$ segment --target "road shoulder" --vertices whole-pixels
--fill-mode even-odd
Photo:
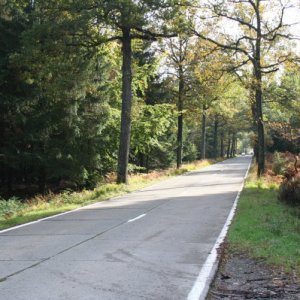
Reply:
[[[247,254],[240,252],[230,252],[227,245],[225,248],[225,253],[223,253],[220,266],[208,295],[208,300],[230,299],[234,300],[251,299],[271,299],[294,300],[300,299],[300,291],[299,278],[290,273],[286,273],[277,268],[272,268],[266,265],[263,260],[250,258]]]

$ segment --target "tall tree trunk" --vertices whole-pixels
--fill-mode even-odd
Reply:
[[[224,132],[222,131],[220,135],[220,157],[223,158],[224,156]]]
[[[200,147],[201,159],[205,159],[206,157],[206,120],[206,108],[203,104],[202,119],[201,136],[201,143]]]
[[[261,27],[260,10],[259,12],[260,1],[256,1],[257,32],[255,48],[255,57],[254,64],[255,80],[256,78],[255,85],[255,102],[256,112],[257,120],[256,118],[257,132],[257,143],[258,141],[257,150],[257,159],[258,167],[257,174],[259,177],[264,173],[265,169],[265,151],[264,132],[264,128],[262,106],[262,80],[261,57],[261,40],[262,38]]]
[[[177,168],[181,168],[180,167],[182,163],[182,158],[183,138],[183,116],[182,112],[183,108],[183,96],[184,84],[183,71],[181,67],[179,69],[179,83],[178,102],[178,123],[177,142]]]
[[[251,106],[253,121],[253,126],[256,130],[256,134],[253,143],[254,143],[253,146],[254,156],[257,164],[258,162],[258,148],[257,131],[257,116],[256,107],[255,94],[252,98],[252,92],[250,95],[251,102]],[[255,86],[253,86],[251,90],[254,92],[255,88]]]
[[[253,150],[254,152],[255,162],[258,163],[258,144],[256,140],[254,142],[254,146]]]
[[[214,124],[214,143],[213,156],[215,160],[218,156],[218,128],[219,122],[217,114],[215,117]]]
[[[260,75],[258,74],[257,82],[257,86],[255,95],[256,100],[256,104],[257,120],[256,119],[257,127],[257,162],[258,166],[257,175],[259,177],[264,173],[265,169],[265,149],[264,130],[264,126],[262,108],[262,96],[261,77],[261,73]]]
[[[234,157],[235,147],[235,135],[233,132],[231,139],[231,146],[230,153],[230,157]]]
[[[227,151],[227,158],[230,158],[231,142],[231,134],[229,131],[228,136]]]
[[[232,157],[235,157],[236,156],[237,146],[237,141],[236,134],[233,134],[233,138],[232,143],[233,147],[232,148]]]
[[[123,58],[122,69],[122,103],[121,122],[120,143],[119,147],[118,166],[117,183],[128,183],[128,163],[130,144],[131,122],[132,95],[132,91],[131,87],[132,83],[132,72],[131,68],[132,62],[132,54],[130,32],[130,28],[123,28],[122,31],[123,35],[122,42],[122,54]]]

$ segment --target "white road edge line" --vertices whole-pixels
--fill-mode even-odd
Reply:
[[[246,174],[243,179],[243,182],[237,195],[235,199],[234,203],[220,234],[218,237],[216,242],[206,260],[203,265],[195,282],[186,300],[205,300],[209,290],[212,281],[218,268],[219,260],[217,251],[220,246],[223,242],[227,234],[230,225],[235,214],[236,208],[240,197],[241,191],[242,191],[251,166],[252,159],[251,158]]]
[[[65,215],[81,210],[84,210],[90,207],[92,207],[96,204],[100,204],[100,203],[104,202],[104,201],[101,201],[93,203],[80,207],[76,208],[72,210],[56,214],[52,215],[53,216],[46,217],[33,221],[18,225],[11,227],[6,229],[0,230],[0,234],[20,228],[24,227],[41,222],[47,220],[51,219]],[[122,195],[120,196],[118,196],[104,200],[107,201],[113,201],[118,199],[122,197]]]
[[[112,201],[117,200],[126,195],[124,193],[124,195],[113,197],[108,199],[104,201],[95,202],[95,203],[88,204],[84,206],[73,209],[69,211],[64,212],[52,215],[53,216],[46,217],[33,221],[28,222],[23,224],[17,225],[6,229],[0,230],[0,234],[20,228],[24,227],[41,222],[47,220],[58,217],[75,212],[80,210],[84,210],[90,207],[92,207],[96,204],[99,204],[103,202]]]
[[[145,215],[146,217],[146,214],[142,214],[140,215],[135,218],[128,220],[127,223],[133,222],[144,217]]]
[[[41,222],[42,221],[58,217],[64,215],[74,212],[78,210],[80,210],[84,207],[82,207],[69,211],[57,214],[47,217],[39,219],[35,221],[33,221],[19,225],[9,228],[2,230],[0,230],[0,234],[3,233],[14,230],[20,228],[24,227]]]

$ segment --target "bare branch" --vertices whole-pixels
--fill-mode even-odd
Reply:
[[[255,61],[248,51],[238,46],[238,44],[236,43],[230,45],[228,44],[224,44],[208,37],[194,30],[194,34],[200,38],[210,42],[219,47],[223,49],[225,49],[239,52],[245,54],[248,58],[248,59],[254,63]]]
[[[134,26],[132,28],[141,33],[146,37],[149,36],[147,37],[160,38],[158,37],[166,38],[170,38],[178,36],[178,34],[176,33],[161,33],[155,32],[138,27]]]

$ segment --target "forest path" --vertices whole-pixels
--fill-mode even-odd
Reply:
[[[180,176],[175,177],[127,195],[91,205],[78,210],[47,219],[22,227],[0,233],[0,299],[61,300],[93,299],[97,300],[175,299],[196,299],[200,282],[198,276],[209,254],[214,246],[232,208],[233,204],[242,185],[251,159],[250,155],[232,159]]]

